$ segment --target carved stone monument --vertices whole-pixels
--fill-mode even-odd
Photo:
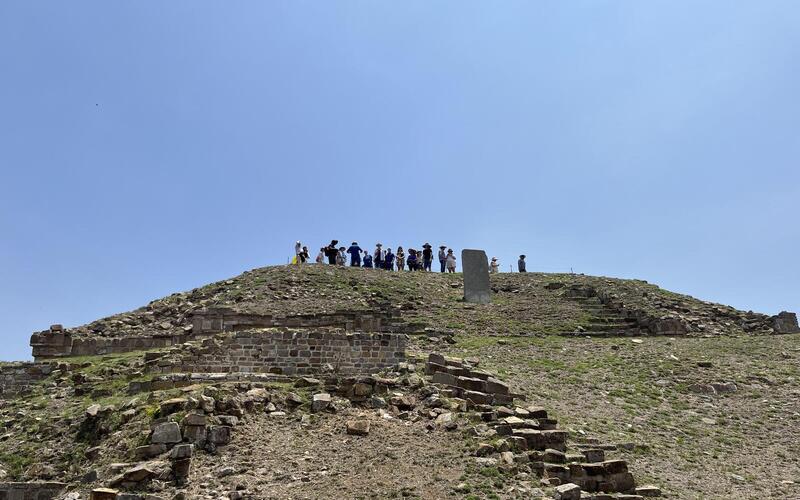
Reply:
[[[461,255],[464,280],[464,301],[472,303],[487,304],[491,302],[491,292],[489,278],[488,260],[484,250],[463,249]]]

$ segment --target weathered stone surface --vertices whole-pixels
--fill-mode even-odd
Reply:
[[[312,412],[319,412],[323,411],[328,408],[331,402],[331,398],[330,394],[326,393],[319,393],[314,395],[313,395],[311,408]]]
[[[231,437],[231,427],[227,426],[216,425],[208,427],[208,431],[207,440],[215,445],[225,445],[230,443]]]
[[[635,488],[635,493],[643,497],[661,497],[661,490],[657,486],[651,485],[646,485]]]
[[[464,280],[464,300],[471,303],[486,304],[491,303],[491,291],[489,279],[488,259],[484,251],[480,250],[464,249],[461,254]]]
[[[773,327],[776,332],[781,334],[790,333],[796,333],[800,332],[800,327],[798,324],[796,313],[783,311],[774,317],[773,318]]]
[[[167,446],[162,443],[157,444],[153,444],[141,446],[137,447],[134,451],[137,459],[142,460],[151,458],[159,455],[167,451]]]
[[[593,463],[601,462],[605,460],[605,451],[601,449],[586,449],[581,452],[585,455],[586,462]]]
[[[185,426],[205,426],[207,422],[207,418],[204,414],[196,413],[189,413],[182,419],[181,424]]]
[[[194,446],[191,444],[180,444],[173,448],[170,454],[170,459],[176,460],[188,458],[192,457],[194,450]]]
[[[368,435],[370,430],[370,421],[361,419],[363,420],[351,420],[347,422],[346,426],[346,430],[347,434],[353,435],[364,436]]]
[[[174,398],[169,400],[168,400],[161,403],[159,409],[159,414],[162,416],[166,416],[175,413],[184,409],[188,401],[186,398]]]
[[[553,496],[555,500],[580,500],[581,496],[581,488],[577,485],[573,483],[567,483],[555,487]]]
[[[90,494],[90,500],[116,500],[118,496],[119,491],[115,489],[107,488],[97,488],[92,490]]]
[[[155,444],[162,443],[168,444],[181,442],[182,438],[180,428],[178,424],[174,422],[165,422],[155,426],[151,438],[151,443]]]

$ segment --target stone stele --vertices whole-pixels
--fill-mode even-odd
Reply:
[[[483,250],[464,249],[461,254],[464,282],[464,301],[472,303],[487,304],[491,302],[491,292],[489,278],[488,262],[486,254]]]

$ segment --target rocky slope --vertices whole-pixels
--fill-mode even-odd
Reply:
[[[49,481],[62,498],[120,498],[134,499],[225,498],[402,498],[570,498],[574,491],[558,489],[561,482],[580,483],[586,498],[612,498],[591,492],[595,475],[635,497],[659,493],[679,498],[791,498],[800,496],[796,433],[800,424],[797,334],[775,335],[793,329],[791,318],[757,314],[674,294],[641,281],[575,275],[503,274],[492,276],[493,302],[488,305],[464,304],[461,276],[308,266],[259,268],[228,280],[157,300],[137,310],[65,330],[77,338],[147,336],[165,332],[188,336],[191,344],[108,355],[58,358],[35,365],[1,365],[4,374],[33,371],[23,393],[0,393],[0,481]],[[214,338],[192,340],[192,313],[215,307],[274,317],[354,311],[388,311],[398,316],[409,334],[408,361],[367,378],[347,378],[329,372],[310,379],[260,373],[201,374],[159,371],[184,355],[222,345]],[[432,351],[467,358],[466,366],[478,366],[510,386],[512,399],[480,401],[424,367]],[[548,428],[567,441],[540,443],[540,433]],[[628,486],[628,467],[639,490]],[[121,494],[101,493],[102,487],[117,490]],[[606,460],[607,466],[581,465]]]

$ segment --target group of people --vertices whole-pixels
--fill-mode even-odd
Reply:
[[[384,249],[382,244],[378,243],[372,252],[361,248],[357,242],[353,241],[349,247],[339,246],[338,240],[332,240],[330,244],[321,248],[316,258],[316,263],[344,266],[348,263],[352,267],[375,268],[379,269],[390,270],[428,271],[432,270],[434,251],[429,243],[422,244],[422,250],[410,248],[406,251],[399,245],[394,252],[391,247]],[[454,273],[456,269],[456,258],[453,250],[443,245],[439,247],[438,258],[440,265],[440,272],[447,272]],[[298,241],[295,246],[296,257],[295,262],[299,264],[309,261],[308,249]]]
[[[402,246],[398,246],[394,253],[391,248],[383,249],[382,243],[377,243],[374,252],[362,249],[356,241],[352,242],[349,248],[339,245],[338,240],[332,240],[330,244],[321,248],[315,259],[316,263],[345,266],[349,257],[350,267],[372,268],[403,271],[407,267],[409,271],[431,271],[433,262],[433,247],[428,243],[423,244],[420,251],[409,247],[407,256]],[[456,269],[456,258],[453,250],[441,245],[437,254],[441,273],[454,273]],[[295,245],[295,258],[293,262],[297,264],[307,263],[310,259],[308,248],[297,241]],[[496,257],[493,257],[490,264],[490,273],[499,273],[499,264]],[[525,255],[520,255],[518,262],[518,272],[526,272]]]

